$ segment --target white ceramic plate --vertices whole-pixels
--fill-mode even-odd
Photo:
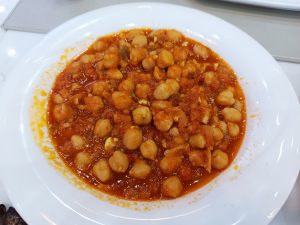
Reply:
[[[255,5],[260,6],[268,7],[272,8],[285,9],[289,10],[300,11],[300,0],[222,0],[224,1],[228,1],[243,4]]]
[[[192,9],[173,5],[150,3],[137,3],[109,7],[96,10],[78,17],[60,26],[47,35],[15,68],[1,93],[0,124],[0,138],[1,148],[0,167],[1,179],[13,204],[30,225],[56,224],[60,225],[123,224],[198,224],[236,224],[266,224],[272,220],[283,204],[291,190],[298,174],[300,162],[299,151],[299,108],[296,96],[284,73],[275,61],[257,42],[235,27],[211,15]],[[38,128],[37,120],[44,126],[43,116],[46,108],[44,103],[56,74],[64,67],[66,60],[84,50],[96,37],[123,29],[128,29],[135,27],[168,28],[178,29],[186,35],[202,42],[218,53],[231,65],[238,75],[246,96],[248,119],[245,139],[236,159],[228,169],[205,187],[175,200],[152,202],[133,202],[117,199],[89,190],[64,167],[59,159],[50,161],[46,157],[56,157],[47,136],[47,130],[40,131],[44,134],[42,144],[35,139],[40,133],[33,132],[32,127]],[[46,152],[41,151],[41,145]]]

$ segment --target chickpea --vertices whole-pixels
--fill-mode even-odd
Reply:
[[[222,140],[224,136],[222,132],[219,128],[215,127],[212,127],[212,133],[214,140],[218,141]]]
[[[81,63],[78,61],[71,63],[66,69],[68,73],[75,74],[77,74],[80,70]]]
[[[157,100],[153,100],[151,105],[153,108],[162,110],[167,108],[172,107],[172,103],[168,101]]]
[[[55,92],[52,96],[52,101],[56,104],[60,104],[64,102],[65,102],[65,100],[60,94],[56,93]]]
[[[230,123],[230,122],[227,124],[228,128],[228,132],[231,137],[235,137],[235,136],[239,135],[240,131],[239,125],[234,123]]]
[[[163,181],[162,188],[162,192],[165,196],[173,198],[175,198],[181,195],[183,191],[183,187],[181,182],[179,178],[176,176],[172,176]]]
[[[161,111],[155,115],[154,118],[154,124],[155,126],[158,130],[166,132],[167,131],[172,127],[173,123],[173,118],[169,115],[163,111]]]
[[[71,90],[73,91],[79,89],[80,88],[80,84],[76,83],[73,83],[71,86]]]
[[[205,46],[199,45],[195,44],[197,45],[194,45],[193,50],[194,53],[204,59],[207,59],[209,56],[209,52],[207,48]]]
[[[180,145],[175,147],[174,147],[170,149],[168,149],[164,152],[164,156],[167,157],[180,157],[182,156],[184,151],[187,150],[188,146],[186,145]]]
[[[183,137],[178,135],[179,136],[174,136],[172,140],[173,140],[173,144],[174,146],[178,146],[184,144],[185,142],[185,141]]]
[[[226,153],[220,150],[216,150],[212,152],[212,167],[219,170],[223,169],[227,166],[229,161],[228,156]]]
[[[142,160],[137,160],[139,161],[135,162],[129,172],[129,175],[132,177],[139,179],[145,179],[151,172],[151,168],[146,162]]]
[[[81,152],[77,153],[75,157],[75,161],[74,161],[77,168],[81,170],[87,170],[87,169],[89,165],[92,161],[92,158],[90,154],[86,152]]]
[[[140,105],[149,106],[150,106],[150,102],[148,100],[144,99],[139,99],[138,102]]]
[[[104,51],[107,47],[108,46],[106,42],[101,40],[99,40],[95,42],[92,47],[95,51]]]
[[[55,105],[53,111],[53,116],[56,121],[59,122],[70,119],[72,117],[73,113],[73,111],[71,107],[65,103],[57,105]]]
[[[144,35],[137,35],[133,38],[132,42],[132,46],[133,45],[137,47],[143,47],[148,44],[147,37]]]
[[[163,43],[163,47],[167,49],[171,49],[173,46],[175,44],[170,41],[166,41]]]
[[[155,62],[151,56],[146,57],[144,60],[143,58],[142,64],[143,68],[147,71],[149,71],[153,70],[153,69],[155,66]]]
[[[166,112],[170,113],[170,114],[175,122],[178,122],[178,125],[186,126],[188,122],[187,116],[186,116],[184,111],[178,107],[172,107],[168,109],[166,109]]]
[[[235,102],[233,106],[233,107],[239,111],[242,111],[243,106],[241,102],[242,101],[236,100],[235,101]]]
[[[142,83],[144,84],[137,84],[136,86],[135,93],[137,97],[143,99],[147,99],[147,97],[151,95],[151,90],[149,85],[147,84]]]
[[[78,83],[74,83],[71,85],[71,89],[72,91],[77,90],[80,88],[80,84]]]
[[[123,143],[127,149],[131,150],[135,150],[135,149],[139,148],[142,142],[142,138],[143,138],[142,132],[140,128],[136,126],[131,126],[133,127],[128,128],[125,132],[123,136]]]
[[[204,73],[204,83],[209,86],[211,86],[215,81],[216,77],[215,72],[211,71],[208,71]]]
[[[88,96],[84,98],[85,105],[85,109],[91,112],[96,112],[100,110],[100,109],[104,107],[104,104],[101,97],[97,96]]]
[[[160,167],[163,173],[166,174],[171,174],[177,170],[177,169],[181,164],[182,160],[181,156],[164,156],[160,162]]]
[[[89,54],[83,54],[85,55],[81,56],[80,61],[85,64],[89,63],[93,63],[95,59],[95,55]]]
[[[184,47],[181,47],[175,46],[173,54],[174,56],[174,61],[177,62],[185,62],[187,58],[188,54],[187,48],[186,50]]]
[[[159,81],[162,80],[164,80],[166,76],[166,73],[162,70],[158,68],[160,67],[155,66],[153,73],[154,78]]]
[[[118,54],[116,53],[106,53],[104,56],[103,60],[103,64],[104,68],[109,69],[113,69],[117,68],[120,61],[120,58]]]
[[[177,127],[174,127],[170,129],[169,132],[170,135],[174,136],[174,137],[179,135],[179,131]]]
[[[80,93],[73,95],[71,99],[70,98],[70,102],[74,103],[73,104],[78,106],[80,102],[79,101],[83,99],[84,95],[83,97],[83,93]]]
[[[126,39],[130,40],[129,41],[133,40],[135,36],[142,35],[144,35],[144,32],[141,30],[130,30],[126,35]]]
[[[188,74],[192,74],[196,72],[197,70],[197,68],[194,62],[188,61],[185,65],[182,71],[182,76],[187,76]]]
[[[80,84],[78,83],[74,83],[71,85],[71,89],[72,91],[77,90],[80,88]]]
[[[135,88],[134,83],[132,80],[133,79],[127,78],[128,79],[124,80],[119,84],[118,89],[120,91],[131,93],[133,92],[134,88]]]
[[[100,159],[93,167],[93,172],[94,174],[100,181],[105,182],[109,181],[112,177],[112,172],[106,159]]]
[[[222,132],[223,134],[227,134],[227,126],[226,122],[222,121],[219,121],[218,126]]]
[[[108,85],[108,83],[104,81],[96,81],[98,82],[94,82],[92,85],[92,91],[94,95],[96,95],[101,96],[106,89]]]
[[[203,106],[208,106],[208,102],[206,98],[207,97],[203,97],[199,96],[198,99],[197,98],[199,104]]]
[[[78,150],[83,148],[85,145],[85,141],[81,136],[77,135],[72,135],[71,138],[71,142],[73,147]]]
[[[172,95],[178,93],[180,87],[178,82],[174,79],[167,79],[165,82],[165,83],[167,86],[168,90],[171,94]]]
[[[156,143],[152,140],[150,139],[146,141],[141,144],[140,149],[141,153],[144,158],[154,160],[157,154],[158,149]]]
[[[113,154],[109,159],[108,161],[109,165],[113,171],[117,172],[118,173],[122,173],[126,171],[129,165],[129,161],[127,155],[121,151],[118,150],[113,153]]]
[[[140,82],[144,83],[142,82],[147,82],[151,81],[152,77],[153,76],[149,73],[137,73],[135,77],[137,83],[142,83]]]
[[[165,38],[165,30],[160,29],[152,31],[149,35],[151,37],[153,37],[155,42],[158,40],[164,40]]]
[[[223,116],[226,121],[235,123],[236,122],[240,122],[242,120],[242,116],[241,112],[234,108],[225,107],[221,112]]]
[[[171,93],[168,87],[165,83],[160,83],[162,84],[159,84],[156,88],[153,93],[155,99],[162,100],[164,100],[168,99],[171,95]]]
[[[106,151],[110,151],[115,147],[117,146],[117,143],[119,139],[114,137],[110,137],[105,140],[104,148]]]
[[[161,142],[161,144],[163,148],[167,148],[167,144],[166,139],[162,139]]]
[[[174,59],[172,53],[169,51],[164,49],[159,53],[157,61],[157,65],[161,68],[168,68],[166,67],[170,66],[174,64]]]
[[[167,75],[168,78],[179,79],[180,79],[180,78],[182,71],[181,67],[175,64],[173,65],[168,68]]]
[[[133,48],[130,52],[130,60],[131,64],[136,66],[140,63],[141,63],[143,59],[147,56],[147,50],[144,48]]]
[[[77,90],[82,86],[80,84],[76,82],[77,83],[72,83],[71,85],[71,89],[69,90],[73,91]],[[72,98],[74,95],[71,97]],[[81,94],[83,94],[82,92]],[[75,93],[75,95],[76,95],[76,94]]]
[[[133,120],[135,124],[140,125],[147,125],[151,123],[152,118],[152,114],[149,108],[150,107],[144,106],[138,106],[137,108],[132,111]]]
[[[208,124],[209,121],[211,116],[211,112],[210,108],[203,108],[203,110],[200,120],[203,124]]]
[[[154,97],[159,100],[164,100],[168,99],[171,95],[178,93],[179,89],[179,84],[176,80],[172,79],[168,79],[163,83],[159,84],[156,88],[153,93]]]
[[[220,121],[218,116],[217,115],[217,114],[213,116],[212,119],[212,123],[215,124],[220,122],[218,121]]]
[[[109,69],[107,72],[107,77],[110,79],[114,79],[119,80],[123,78],[123,75],[119,69]]]
[[[94,130],[94,134],[97,136],[102,138],[108,135],[112,130],[112,128],[113,128],[111,123],[109,119],[99,119],[96,123]]]
[[[235,91],[235,90],[233,86],[229,86],[228,85],[227,90],[233,93],[234,95]]]
[[[98,62],[95,64],[95,67],[98,74],[102,74],[103,70],[105,69],[104,66],[104,61],[103,60]],[[104,57],[103,58],[104,60]],[[79,77],[79,74],[78,75]]]
[[[125,109],[129,108],[132,104],[133,102],[129,94],[125,92],[116,91],[112,93],[112,99],[114,106],[118,109]]]
[[[173,30],[167,30],[166,33],[168,40],[173,41],[171,42],[176,42],[180,41],[183,37],[183,35],[179,32],[175,30],[171,29]]]
[[[100,61],[104,59],[104,54],[105,56],[104,52],[99,52],[95,53],[95,62]]]
[[[206,141],[203,135],[199,134],[194,134],[196,135],[192,135],[189,140],[189,143],[192,147],[197,148],[204,148],[206,145]]]
[[[235,102],[234,96],[232,92],[229,90],[225,90],[223,91],[222,91],[218,94],[217,99],[216,98],[218,104],[222,106],[230,106],[234,104]]]
[[[198,167],[207,167],[208,162],[209,164],[209,159],[207,155],[207,151],[201,150],[193,150],[189,152],[189,160],[193,166]]]
[[[80,73],[76,73],[72,74],[72,79],[76,79],[80,77]]]

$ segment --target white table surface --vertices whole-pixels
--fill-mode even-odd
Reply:
[[[33,33],[10,31],[5,31],[0,28],[0,86],[9,77],[9,72],[25,53],[29,51],[33,46],[41,40],[45,36],[42,34]],[[300,224],[300,178],[298,178],[296,185],[288,200],[270,225],[296,225]],[[299,99],[300,97],[300,64],[296,64],[283,62],[278,62],[285,72],[290,80],[296,91]],[[19,0],[0,0],[0,24],[2,24],[5,19]],[[0,204],[3,203],[10,206],[10,202],[1,183],[0,179]]]

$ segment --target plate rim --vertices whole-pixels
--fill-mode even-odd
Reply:
[[[46,39],[47,37],[50,38],[52,34],[53,36],[54,34],[59,32],[59,28],[62,29],[67,24],[75,21],[77,19],[78,21],[80,17],[90,13],[94,11],[97,11],[102,9],[104,8],[100,8],[86,13],[78,17],[76,17],[59,26],[52,31],[38,44],[33,48],[36,49],[41,45],[48,39]],[[171,4],[159,3],[147,3],[146,4],[157,5],[170,5],[178,7],[187,8],[191,10],[198,11],[202,12],[203,11],[193,9],[186,7]],[[126,6],[131,5],[129,6],[136,5],[145,4],[145,3],[126,3],[128,4],[123,4],[112,6],[104,7],[107,8],[111,8],[117,6]],[[22,60],[19,61],[25,61],[28,60],[28,56],[30,59],[31,50],[27,55],[26,54]],[[286,78],[286,77],[285,73],[281,70],[281,74]],[[210,14],[203,12],[203,13],[216,18],[218,18]],[[225,23],[229,24],[229,23],[219,18],[218,19]],[[22,212],[21,208],[16,207],[21,211],[19,212]],[[235,27],[237,29],[241,32],[241,30]],[[277,62],[274,61],[278,66]],[[22,64],[19,62],[18,65]],[[12,200],[10,196],[8,197]],[[289,84],[290,85],[289,81],[287,80]],[[293,92],[293,89],[290,90]],[[7,83],[8,79],[5,83]],[[296,94],[294,93],[293,93],[294,95]],[[243,33],[245,34],[244,31]],[[249,37],[248,34],[247,36]],[[252,37],[251,39],[253,40]],[[294,183],[296,180],[295,178],[295,180]],[[287,194],[287,196],[286,199],[288,196]],[[262,49],[264,49],[263,47]],[[14,73],[13,71],[12,73]],[[4,87],[3,89],[5,89]]]

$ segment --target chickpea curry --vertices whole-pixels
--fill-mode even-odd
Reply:
[[[186,37],[176,30],[166,30],[137,29],[124,31],[100,38],[82,54],[71,62],[57,78],[51,92],[48,107],[48,123],[50,135],[58,153],[67,166],[78,176],[90,185],[108,194],[131,200],[153,200],[175,198],[194,190],[204,185],[224,170],[233,160],[243,140],[246,124],[245,98],[236,76],[228,64],[215,53],[204,45]]]

